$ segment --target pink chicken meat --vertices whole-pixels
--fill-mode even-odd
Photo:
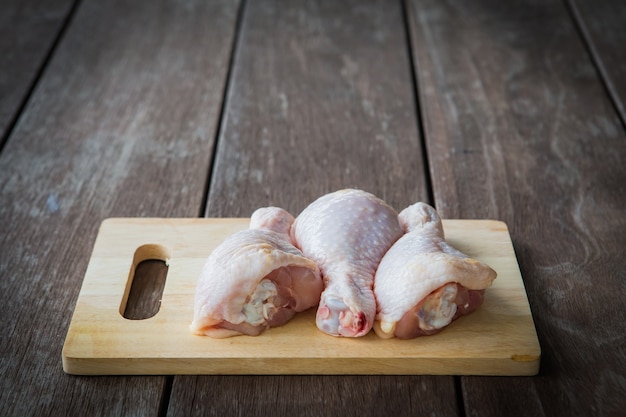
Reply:
[[[267,328],[283,325],[297,313],[317,305],[323,288],[320,272],[316,264],[307,258],[291,243],[289,231],[294,219],[287,211],[275,207],[260,208],[252,214],[249,229],[236,233],[228,238],[211,253],[204,266],[198,281],[195,297],[194,316],[190,329],[195,334],[221,338],[243,334],[256,336]]]
[[[378,336],[385,338],[397,337],[405,339],[437,333],[454,320],[461,316],[475,311],[483,302],[484,291],[496,277],[496,272],[486,264],[471,258],[446,243],[440,217],[432,206],[422,203],[416,203],[399,213],[399,220],[406,232],[389,250],[382,259],[376,272],[374,290],[377,300],[377,314],[374,329]]]
[[[305,255],[316,262],[321,271],[325,286],[316,315],[316,323],[319,329],[326,333],[334,336],[357,337],[367,334],[372,327],[376,312],[376,304],[372,287],[375,271],[383,255],[403,233],[396,211],[374,195],[360,190],[346,189],[322,196],[305,208],[295,221],[291,229],[292,239]]]

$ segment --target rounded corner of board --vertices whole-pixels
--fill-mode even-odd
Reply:
[[[538,375],[540,370],[541,356],[540,354],[530,354],[526,355],[513,355],[510,359],[516,362],[521,366],[525,369],[517,375],[522,376],[534,376]]]
[[[112,224],[116,224],[123,220],[123,218],[117,217],[107,217],[102,220],[100,224],[100,228],[106,227]]]
[[[62,368],[64,372],[65,373],[69,375],[80,375],[79,371],[76,367],[73,359],[64,355],[62,355]]]
[[[493,228],[499,230],[505,231],[505,232],[509,233],[509,229],[507,223],[501,220],[492,219],[488,221],[491,222],[493,224]]]

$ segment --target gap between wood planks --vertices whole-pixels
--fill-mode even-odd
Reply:
[[[39,83],[55,52],[75,15],[81,0],[75,0],[71,6],[49,48],[36,71],[34,77],[26,91],[19,105],[10,120],[2,137],[0,137],[0,153],[2,152],[9,138],[12,134],[21,116],[30,100],[35,89]]]
[[[161,394],[159,406],[158,411],[158,417],[166,417],[168,412],[169,404],[170,399],[173,385],[174,378],[173,374],[168,376],[165,376],[165,378]]]
[[[414,59],[410,20],[410,14],[408,11],[409,6],[406,0],[400,0],[404,29],[406,50],[408,58],[412,87],[412,93],[415,107],[419,141],[421,146],[422,159],[424,170],[426,190],[428,203],[434,206],[434,195],[432,183],[431,173],[428,155],[428,147],[426,141],[423,120],[423,115],[418,90],[417,64]]]
[[[569,14],[575,28],[581,38],[582,42],[590,57],[590,59],[607,94],[614,109],[621,123],[623,129],[626,130],[626,111],[623,107],[618,93],[594,43],[590,33],[577,5],[574,0],[564,0],[565,7]]]
[[[235,30],[233,38],[226,77],[226,80],[222,96],[222,99],[214,141],[213,150],[211,154],[210,162],[202,199],[202,204],[199,210],[198,217],[205,217],[208,204],[210,189],[214,172],[216,159],[220,142],[219,140],[224,126],[224,117],[228,102],[228,98],[231,87],[231,80],[232,76],[239,44],[244,12],[246,7],[246,0],[241,0],[239,7],[235,24]]]

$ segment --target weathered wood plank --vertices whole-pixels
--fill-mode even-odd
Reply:
[[[184,377],[185,383],[181,384],[181,377],[175,377],[168,416],[214,415],[219,416],[297,416],[308,417],[327,416],[331,417],[360,416],[375,416],[456,415],[456,401],[449,395],[454,389],[452,378],[447,377],[389,376],[213,376]]]
[[[57,37],[61,32],[67,18],[71,12],[74,1],[70,0],[48,0],[44,1],[22,0],[2,1],[0,16],[0,149],[5,139],[32,87],[54,44]]]
[[[399,3],[350,1],[290,2],[246,2],[239,42],[208,201],[207,216],[247,216],[259,206],[279,205],[296,214],[319,195],[345,187],[363,188],[380,196],[399,207],[427,197],[402,11]],[[457,415],[454,381],[451,377],[303,376],[200,376],[196,377],[175,377],[168,412],[171,416],[212,415],[380,415],[392,412],[397,416],[422,414]]]
[[[620,115],[623,124],[626,126],[626,2],[619,0],[569,0],[568,2],[582,32],[599,71]]]
[[[402,205],[426,196],[415,110],[402,16],[399,5],[376,1],[363,3],[354,1],[343,4],[328,1],[314,2],[294,2],[267,1],[249,3],[245,15],[240,50],[236,57],[233,78],[209,196],[208,215],[247,216],[260,204],[275,204],[297,213],[316,197],[340,187],[355,187],[374,192],[394,205]]]
[[[79,378],[63,374],[61,366],[61,348],[100,220],[110,216],[196,216],[202,211],[204,190],[224,91],[239,2],[186,2],[83,1],[0,157],[0,250],[0,306],[5,335],[1,338],[0,399],[3,415],[156,415],[167,384],[166,377],[134,378]]]
[[[626,406],[625,316],[622,297],[626,281],[626,262],[622,253],[626,244],[626,135],[563,2],[552,1],[477,2],[416,0],[410,2],[413,48],[417,64],[421,103],[436,205],[445,218],[496,218],[508,222],[528,293],[542,348],[542,365],[538,378],[462,378],[466,415],[621,415]]]

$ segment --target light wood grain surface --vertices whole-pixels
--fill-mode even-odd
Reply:
[[[249,219],[131,219],[108,219],[101,227],[83,283],[63,350],[64,370],[69,373],[90,375],[121,374],[337,374],[535,375],[539,368],[540,350],[526,294],[506,225],[501,222],[485,220],[446,220],[444,227],[448,242],[472,257],[487,263],[498,272],[497,281],[487,290],[485,302],[478,311],[453,323],[438,335],[410,340],[382,340],[372,333],[357,339],[331,337],[319,331],[315,324],[315,308],[302,313],[283,326],[271,329],[256,337],[243,336],[224,339],[212,339],[191,334],[189,326],[193,313],[195,286],[206,257],[228,236],[248,227]],[[168,266],[160,310],[155,316],[144,320],[127,320],[122,314],[137,265],[148,258],[164,260]]]

